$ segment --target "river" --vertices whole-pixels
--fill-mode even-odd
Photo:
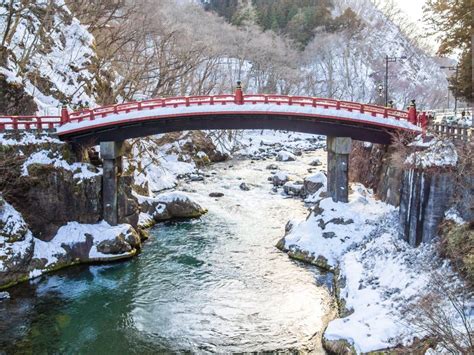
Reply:
[[[172,352],[207,352],[294,351],[323,353],[320,336],[332,311],[330,291],[331,275],[323,274],[318,269],[291,260],[274,246],[283,235],[287,220],[305,218],[307,209],[300,199],[286,198],[279,192],[275,193],[266,178],[271,174],[265,168],[271,161],[252,161],[245,159],[216,164],[211,167],[204,182],[183,183],[180,188],[187,191],[210,211],[202,218],[190,221],[159,224],[150,231],[151,237],[145,244],[142,253],[131,261],[106,265],[72,267],[8,289],[12,299],[0,302],[0,353],[25,353],[138,354]],[[278,163],[282,169],[301,177],[308,175],[308,162],[316,157],[324,159],[324,151],[306,153],[295,162]],[[209,192],[224,192],[222,198],[209,198]],[[238,187],[243,181],[250,186],[250,191],[243,191]]]

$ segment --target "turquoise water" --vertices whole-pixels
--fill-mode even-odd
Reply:
[[[223,181],[192,185],[204,205],[209,208],[209,213],[200,219],[185,222],[161,224],[152,229],[150,240],[146,243],[140,256],[128,262],[106,265],[73,267],[10,289],[11,300],[0,302],[0,353],[32,353],[136,354],[173,352],[237,352],[316,349],[320,353],[319,336],[324,326],[324,319],[330,308],[330,298],[325,286],[330,280],[316,269],[292,261],[273,246],[283,234],[284,224],[288,218],[302,216],[307,212],[300,201],[270,194],[265,175],[257,167],[246,165],[239,170],[239,174],[228,172]],[[242,175],[251,183],[261,183],[248,193],[234,187]],[[226,197],[217,200],[206,197],[208,192],[221,187],[226,190]]]

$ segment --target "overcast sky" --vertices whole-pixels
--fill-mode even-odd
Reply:
[[[423,12],[422,8],[425,3],[425,0],[396,0],[396,2],[401,9],[409,16],[411,20],[417,22],[417,21],[421,21],[423,13]]]

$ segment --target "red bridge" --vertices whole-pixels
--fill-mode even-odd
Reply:
[[[106,141],[118,141],[131,138],[175,131],[190,130],[234,129],[269,129],[286,130],[340,137],[349,137],[353,139],[385,144],[390,143],[391,133],[399,131],[420,133],[422,120],[418,119],[414,108],[410,112],[366,104],[322,98],[278,95],[243,95],[241,90],[237,89],[234,95],[201,96],[161,98],[82,110],[70,113],[64,107],[61,116],[0,116],[0,131],[12,130],[34,129],[38,130],[55,129],[60,139],[74,143],[87,144],[95,144]]]
[[[122,144],[124,139],[174,131],[224,129],[277,129],[327,135],[328,169],[328,191],[334,201],[348,202],[349,181],[348,177],[349,159],[353,139],[385,144],[390,142],[393,132],[407,132],[413,134],[422,132],[420,125],[426,126],[426,117],[423,113],[418,120],[415,108],[411,107],[408,112],[382,107],[351,102],[310,97],[271,95],[244,95],[239,87],[233,95],[200,96],[151,99],[151,100],[102,107],[69,113],[64,107],[61,116],[38,116],[16,117],[0,116],[0,131],[34,129],[39,130],[52,129],[63,140],[73,143],[88,145],[100,143],[100,151],[103,162],[102,194],[103,198],[104,219],[112,225],[119,223],[118,214],[118,180],[121,174],[122,160]]]

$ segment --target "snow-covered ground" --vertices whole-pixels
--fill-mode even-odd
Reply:
[[[343,317],[330,322],[324,334],[325,341],[346,341],[358,354],[392,347],[399,345],[410,345],[416,336],[421,339],[427,334],[408,323],[404,313],[408,307],[417,307],[416,302],[421,296],[431,291],[433,269],[445,277],[457,278],[448,263],[438,258],[434,244],[423,244],[415,249],[398,237],[398,209],[374,199],[371,191],[358,184],[354,184],[348,204],[334,202],[329,198],[309,197],[309,201],[317,201],[310,215],[306,220],[299,222],[292,221],[287,228],[288,232],[284,239],[284,247],[291,255],[296,253],[311,262],[339,271],[340,296],[347,311]],[[452,304],[447,303],[443,306],[447,314],[451,314],[455,323],[460,320]]]

